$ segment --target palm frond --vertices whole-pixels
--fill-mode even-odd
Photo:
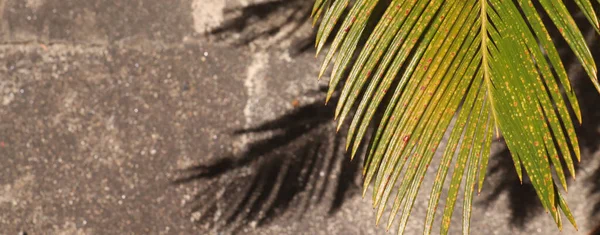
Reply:
[[[447,234],[457,198],[462,186],[465,198],[463,206],[463,232],[468,234],[472,202],[476,184],[481,191],[490,154],[491,141],[502,134],[512,154],[516,170],[520,178],[524,169],[533,184],[545,210],[551,214],[558,226],[562,226],[560,210],[576,228],[575,222],[552,176],[552,164],[562,189],[567,190],[566,179],[561,160],[565,162],[570,175],[575,175],[572,153],[579,160],[581,154],[568,107],[576,114],[577,122],[582,123],[578,103],[557,50],[542,17],[547,15],[579,60],[599,91],[596,65],[581,33],[563,1],[543,0],[536,1],[522,0],[390,0],[371,32],[367,26],[380,0],[316,0],[312,13],[315,23],[322,17],[316,40],[317,53],[321,51],[329,38],[333,39],[324,61],[319,77],[333,64],[328,94],[330,98],[341,82],[341,92],[335,113],[340,126],[347,118],[351,120],[346,147],[354,156],[377,110],[384,110],[366,158],[364,169],[364,193],[373,182],[373,205],[377,210],[377,223],[379,223],[394,188],[398,188],[388,222],[388,229],[398,213],[400,217],[399,232],[403,232],[422,181],[445,133],[450,133],[433,186],[425,221],[425,233],[429,235],[449,169],[453,168],[441,226],[442,233]],[[598,19],[589,0],[575,0],[576,4],[599,33]],[[364,45],[360,43],[360,37],[369,37]],[[383,102],[385,97],[389,97],[389,102]],[[355,107],[354,116],[349,115]]]

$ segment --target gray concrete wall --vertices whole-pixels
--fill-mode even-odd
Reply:
[[[126,1],[104,0],[0,0],[0,234],[189,234],[237,233],[250,234],[385,234],[385,228],[376,228],[369,200],[360,198],[360,159],[351,163],[337,146],[343,138],[334,134],[331,117],[332,106],[324,106],[321,88],[327,82],[315,80],[320,61],[310,49],[312,28],[304,20],[311,1],[209,0],[148,0]],[[559,234],[551,218],[533,207],[519,211],[519,201],[528,199],[537,202],[525,188],[515,186],[514,172],[498,166],[498,173],[490,175],[483,194],[475,199],[471,234]],[[597,224],[593,216],[593,208],[599,197],[593,193],[598,165],[594,138],[599,135],[597,122],[585,122],[582,132],[588,139],[577,181],[572,182],[568,199],[580,226],[580,233],[566,225],[563,234],[584,234]],[[406,234],[420,234],[429,191],[435,171],[433,167],[428,174]],[[263,127],[272,131],[235,134],[237,130],[252,128],[273,120],[286,120]],[[456,212],[452,234],[460,232],[460,212]],[[593,120],[599,114],[589,107],[583,117]],[[506,165],[506,156],[499,155],[492,166]],[[301,171],[312,164],[314,172]],[[302,182],[289,181],[286,173]],[[219,162],[212,169],[203,167]],[[592,97],[586,104],[595,105]],[[499,153],[503,146],[494,146]],[[522,219],[528,222],[518,227]]]

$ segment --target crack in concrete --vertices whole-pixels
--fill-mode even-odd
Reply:
[[[197,46],[205,45],[198,40],[185,40],[179,43],[169,43],[158,40],[149,40],[139,43],[127,43],[127,38],[111,43],[92,43],[73,41],[44,41],[38,40],[16,41],[10,41],[0,42],[0,50],[14,50],[16,46],[22,49],[35,49],[40,48],[44,50],[50,50],[54,48],[65,49],[75,49],[86,48],[105,49],[109,48],[122,49],[126,49],[142,51],[146,51],[150,50],[157,51],[168,49],[180,49],[190,45]]]

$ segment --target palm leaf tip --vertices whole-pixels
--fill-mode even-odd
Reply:
[[[570,174],[575,176],[572,152],[580,160],[579,145],[569,113],[573,111],[581,124],[581,112],[560,57],[541,15],[546,13],[568,44],[599,91],[596,65],[582,34],[562,1],[540,0],[540,10],[526,0],[507,1],[497,0],[391,0],[373,28],[367,27],[376,6],[381,5],[379,0],[357,0],[350,4],[349,0],[315,0],[315,19],[324,14],[317,35],[317,51],[321,51],[329,37],[333,38],[320,72],[319,77],[333,64],[327,101],[341,83],[341,90],[335,113],[338,130],[347,117],[351,119],[346,146],[353,158],[377,110],[383,110],[366,156],[364,170],[364,196],[369,185],[373,184],[373,205],[377,212],[376,221],[378,225],[396,186],[391,214],[386,226],[388,230],[398,213],[400,217],[398,231],[403,233],[422,181],[446,132],[450,133],[439,162],[425,220],[425,233],[430,234],[443,187],[449,187],[441,225],[442,234],[448,233],[459,192],[464,192],[463,213],[463,233],[469,233],[471,208],[476,185],[479,193],[483,185],[493,137],[502,134],[511,152],[520,180],[522,169],[527,173],[545,209],[561,228],[560,210],[576,228],[576,223],[551,175],[556,174],[561,186],[567,191],[565,173],[560,162],[564,161]],[[598,19],[589,0],[576,0],[577,4],[598,32]],[[453,171],[450,181],[446,182],[451,166]],[[363,46],[358,38],[363,37],[368,38]]]

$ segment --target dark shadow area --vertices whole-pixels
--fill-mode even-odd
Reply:
[[[505,147],[502,151],[495,155],[491,156],[487,174],[488,179],[494,177],[500,179],[498,182],[494,183],[492,191],[484,200],[483,204],[486,206],[498,199],[503,192],[508,193],[510,212],[511,210],[511,225],[517,228],[522,228],[536,215],[543,211],[543,208],[532,185],[527,176],[523,173],[523,184],[519,179],[515,169],[513,161],[508,148]]]
[[[197,194],[191,206],[192,217],[200,223],[217,229],[235,232],[248,226],[260,226],[266,224],[276,217],[289,210],[294,215],[300,217],[313,206],[326,203],[330,213],[336,212],[342,205],[345,198],[358,191],[357,180],[360,161],[350,161],[345,156],[342,142],[344,138],[339,138],[332,124],[333,116],[333,108],[323,105],[322,98],[315,102],[301,107],[288,114],[254,128],[237,131],[235,135],[268,135],[267,137],[251,142],[246,150],[239,157],[231,155],[222,157],[219,161],[206,165],[199,165],[185,170],[182,177],[174,183],[180,184],[198,181],[208,183],[207,187]],[[200,215],[195,218],[194,213]]]
[[[278,40],[292,38],[301,27],[311,23],[310,15],[313,2],[304,0],[274,0],[255,4],[241,8],[226,9],[225,12],[227,19],[220,27],[216,28],[210,32],[211,34],[224,39],[232,38],[233,33],[238,37],[232,42],[236,45],[241,46],[246,46],[257,39],[272,37],[281,32],[285,31],[283,36]],[[290,48],[293,55],[304,52],[313,48],[315,35],[314,32],[307,37],[300,37],[293,41],[294,45]]]
[[[593,85],[589,80],[582,79],[578,89],[581,99],[581,105],[586,108],[583,112],[584,118],[582,127],[578,129],[578,134],[580,137],[581,144],[587,151],[590,155],[596,152],[600,149],[600,97]],[[600,195],[600,168],[598,168],[590,179],[594,185],[592,193]],[[596,37],[594,44],[594,50],[596,61],[600,61],[600,37]],[[600,201],[594,204],[594,216],[600,215]]]
[[[591,159],[600,149],[600,96],[595,88],[589,79],[577,79],[576,86],[582,108],[583,124],[577,131],[580,141],[581,146],[586,149],[586,152],[590,159],[582,159],[582,164],[589,164],[595,159]],[[593,206],[592,212],[589,216],[588,222],[596,227],[590,234],[595,235],[600,234],[600,167],[597,167],[592,175],[587,178],[582,179],[591,185],[589,198],[596,201],[590,202],[590,206]],[[591,44],[591,48],[597,65],[600,61],[600,36],[594,34]],[[600,10],[600,7],[595,8]]]

